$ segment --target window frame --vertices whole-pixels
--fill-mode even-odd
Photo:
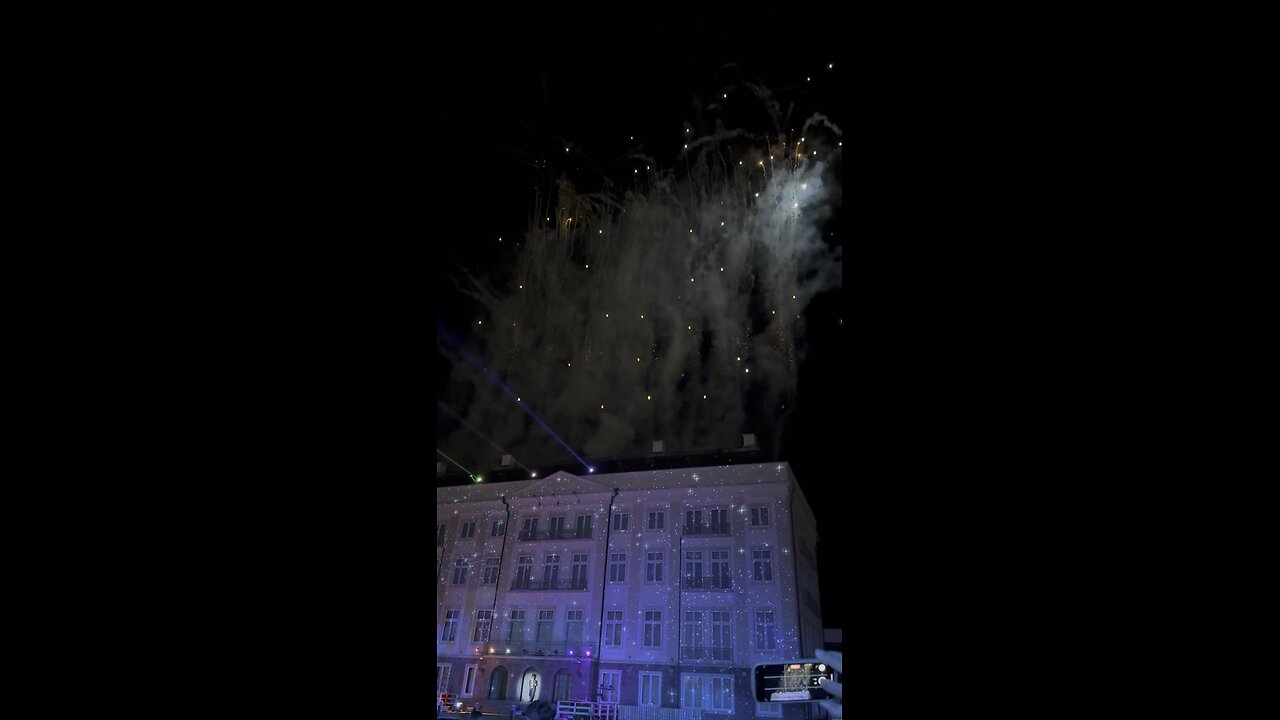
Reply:
[[[638,671],[638,678],[639,689],[637,701],[637,705],[641,707],[650,706],[661,706],[662,697],[661,693],[662,677],[662,672],[644,671]],[[653,701],[647,701],[645,697],[645,681],[650,680],[650,695]]]

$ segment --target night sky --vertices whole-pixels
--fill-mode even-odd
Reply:
[[[432,189],[449,213],[435,251],[437,449],[471,471],[486,473],[498,463],[500,445],[528,467],[648,453],[650,440],[665,439],[669,453],[733,447],[743,432],[755,432],[768,458],[790,462],[818,519],[824,626],[843,627],[842,606],[830,587],[844,569],[839,533],[849,468],[841,230],[843,158],[844,63],[834,44],[804,31],[786,43],[769,36],[789,29],[711,15],[693,5],[679,19],[640,19],[608,30],[579,20],[495,29],[474,21],[445,29],[450,64],[439,66],[444,135],[425,139],[438,161]],[[513,394],[554,431],[563,445],[517,407]],[[817,112],[826,119],[804,126]]]

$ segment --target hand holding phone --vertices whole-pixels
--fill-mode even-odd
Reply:
[[[830,694],[834,699],[826,699],[819,701],[819,705],[830,714],[833,719],[840,720],[842,716],[842,683],[839,679],[842,672],[842,653],[837,651],[830,651],[818,650],[815,654],[823,661],[835,668],[837,675],[835,680],[824,678],[820,678],[820,686]]]
[[[756,702],[773,703],[808,702],[830,699],[833,695],[826,689],[824,680],[838,685],[839,675],[838,669],[828,662],[820,659],[802,659],[783,663],[763,663],[755,666],[754,679]]]

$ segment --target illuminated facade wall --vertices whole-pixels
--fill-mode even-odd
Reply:
[[[512,703],[536,699],[611,700],[648,718],[680,717],[682,708],[700,708],[702,713],[780,717],[780,706],[757,705],[751,696],[750,668],[756,663],[812,656],[822,639],[816,575],[816,525],[788,465],[772,463],[580,476],[558,473],[545,479],[437,489],[437,683],[469,705],[479,701],[488,710],[506,712]],[[802,717],[805,708],[792,705],[786,717]]]

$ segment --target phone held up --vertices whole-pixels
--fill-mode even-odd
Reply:
[[[756,701],[763,703],[788,702],[808,702],[827,699],[832,696],[819,686],[819,679],[823,676],[840,683],[840,674],[831,666],[815,659],[802,659],[783,663],[769,663],[757,664],[754,668],[754,688]]]

